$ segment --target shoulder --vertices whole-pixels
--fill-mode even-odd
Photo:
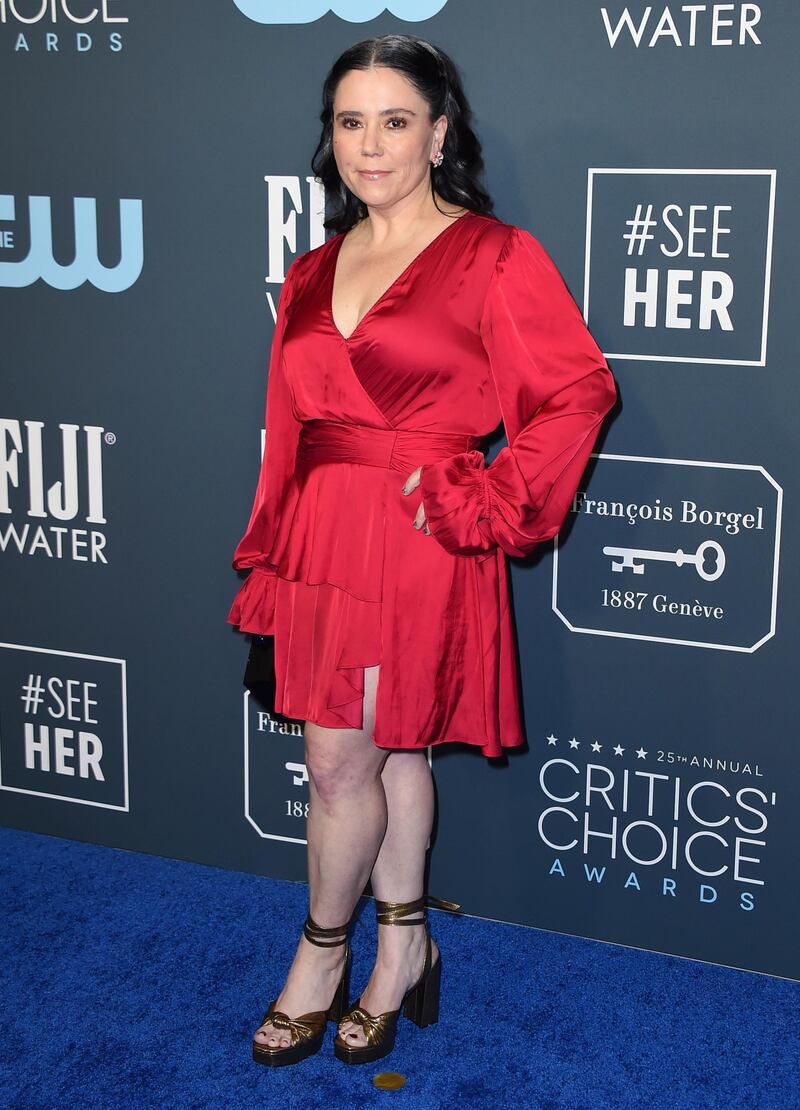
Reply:
[[[497,286],[517,285],[534,287],[541,289],[545,287],[552,288],[554,283],[559,286],[566,284],[558,265],[543,243],[526,228],[498,220],[500,226],[492,235],[490,252],[492,259],[492,283]]]
[[[487,253],[498,253],[515,227],[494,215],[486,213],[471,212],[472,232],[481,249]]]
[[[333,245],[343,233],[337,233],[319,245],[295,256],[287,271],[287,278],[292,275],[293,280],[303,279],[317,270],[327,256]]]
[[[500,220],[495,220],[495,226],[487,237],[487,245],[495,255],[495,261],[502,261],[511,256],[519,258],[544,260],[549,258],[547,251],[541,242],[527,229],[521,226]]]
[[[292,299],[306,287],[309,281],[313,282],[314,276],[329,253],[331,246],[339,238],[337,234],[315,247],[295,256],[287,268],[284,280],[282,296],[286,298],[287,302]]]
[[[475,238],[477,252],[489,270],[503,270],[507,268],[506,263],[513,268],[516,263],[553,264],[545,248],[533,234],[525,228],[503,220],[495,216],[482,213],[473,213],[472,225],[472,233]]]

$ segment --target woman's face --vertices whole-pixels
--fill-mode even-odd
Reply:
[[[430,124],[428,105],[407,79],[396,70],[386,67],[374,67],[369,70],[349,70],[340,81],[335,94],[333,108],[333,150],[339,173],[346,186],[368,207],[388,208],[420,187],[428,188],[428,165],[443,143],[447,124],[446,116],[441,116],[434,124]]]

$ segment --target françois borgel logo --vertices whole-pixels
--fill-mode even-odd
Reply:
[[[138,199],[116,199],[108,211],[104,205],[98,213],[97,199],[90,197],[72,198],[73,220],[53,220],[52,198],[45,196],[29,196],[26,215],[17,212],[15,196],[0,193],[0,288],[25,288],[40,279],[56,290],[74,290],[86,282],[106,293],[119,293],[131,287],[141,274],[143,266],[143,239],[142,202]],[[111,241],[118,239],[120,244],[120,260],[113,266],[102,265],[98,255],[98,244],[105,237]],[[56,255],[73,259],[64,265],[56,261]]]
[[[782,489],[771,475],[760,466],[600,454],[586,486],[577,491],[567,517],[566,536],[556,542],[553,576],[553,609],[571,631],[751,653],[774,635],[776,624]]]
[[[398,19],[410,22],[418,22],[431,18],[444,8],[448,0],[233,0],[236,6],[242,14],[255,22],[263,24],[307,24],[321,19],[329,12],[348,22],[361,23],[375,19],[387,10]]]
[[[306,844],[306,821],[309,803],[308,774],[304,759],[302,723],[272,713],[246,690],[243,696],[244,756],[244,792],[245,818],[261,837],[291,843]]]
[[[608,359],[765,366],[766,356],[776,171],[768,170],[593,169],[588,172],[584,315]]]
[[[128,777],[126,675],[125,660],[11,644],[0,644],[0,789],[107,809],[128,810]]]
[[[0,555],[38,555],[46,558],[95,563],[108,563],[104,527],[106,523],[103,476],[103,451],[117,440],[115,435],[98,426],[61,423],[55,429],[41,421],[0,418]]]

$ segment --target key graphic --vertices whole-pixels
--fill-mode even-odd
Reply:
[[[292,781],[294,786],[302,786],[305,782],[309,781],[306,765],[302,763],[289,762],[285,764],[285,769],[294,775]]]
[[[694,554],[688,553],[678,548],[675,552],[607,546],[603,548],[603,553],[612,557],[612,570],[618,572],[629,569],[635,574],[644,574],[646,561],[674,562],[678,567],[688,564],[694,565],[697,574],[706,581],[714,581],[723,575],[726,563],[724,550],[720,544],[712,540],[707,540],[700,544]],[[713,561],[714,569],[710,572],[706,570],[704,564],[707,557]]]

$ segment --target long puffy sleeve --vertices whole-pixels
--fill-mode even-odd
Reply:
[[[294,415],[283,363],[283,340],[288,308],[296,282],[296,259],[289,268],[280,294],[270,352],[266,393],[264,450],[250,517],[245,532],[235,548],[232,564],[236,570],[253,568],[235,598],[227,619],[229,623],[238,625],[242,631],[268,634],[272,632],[276,567],[269,562],[269,556],[294,470],[296,452],[301,424]]]
[[[558,269],[541,244],[526,230],[513,226],[499,254],[487,291],[480,322],[480,334],[487,353],[508,443],[488,467],[477,449],[422,466],[419,487],[431,535],[451,554],[474,555],[499,547],[511,556],[523,556],[559,531],[580,480],[604,418],[616,400],[616,387],[611,373]]]

